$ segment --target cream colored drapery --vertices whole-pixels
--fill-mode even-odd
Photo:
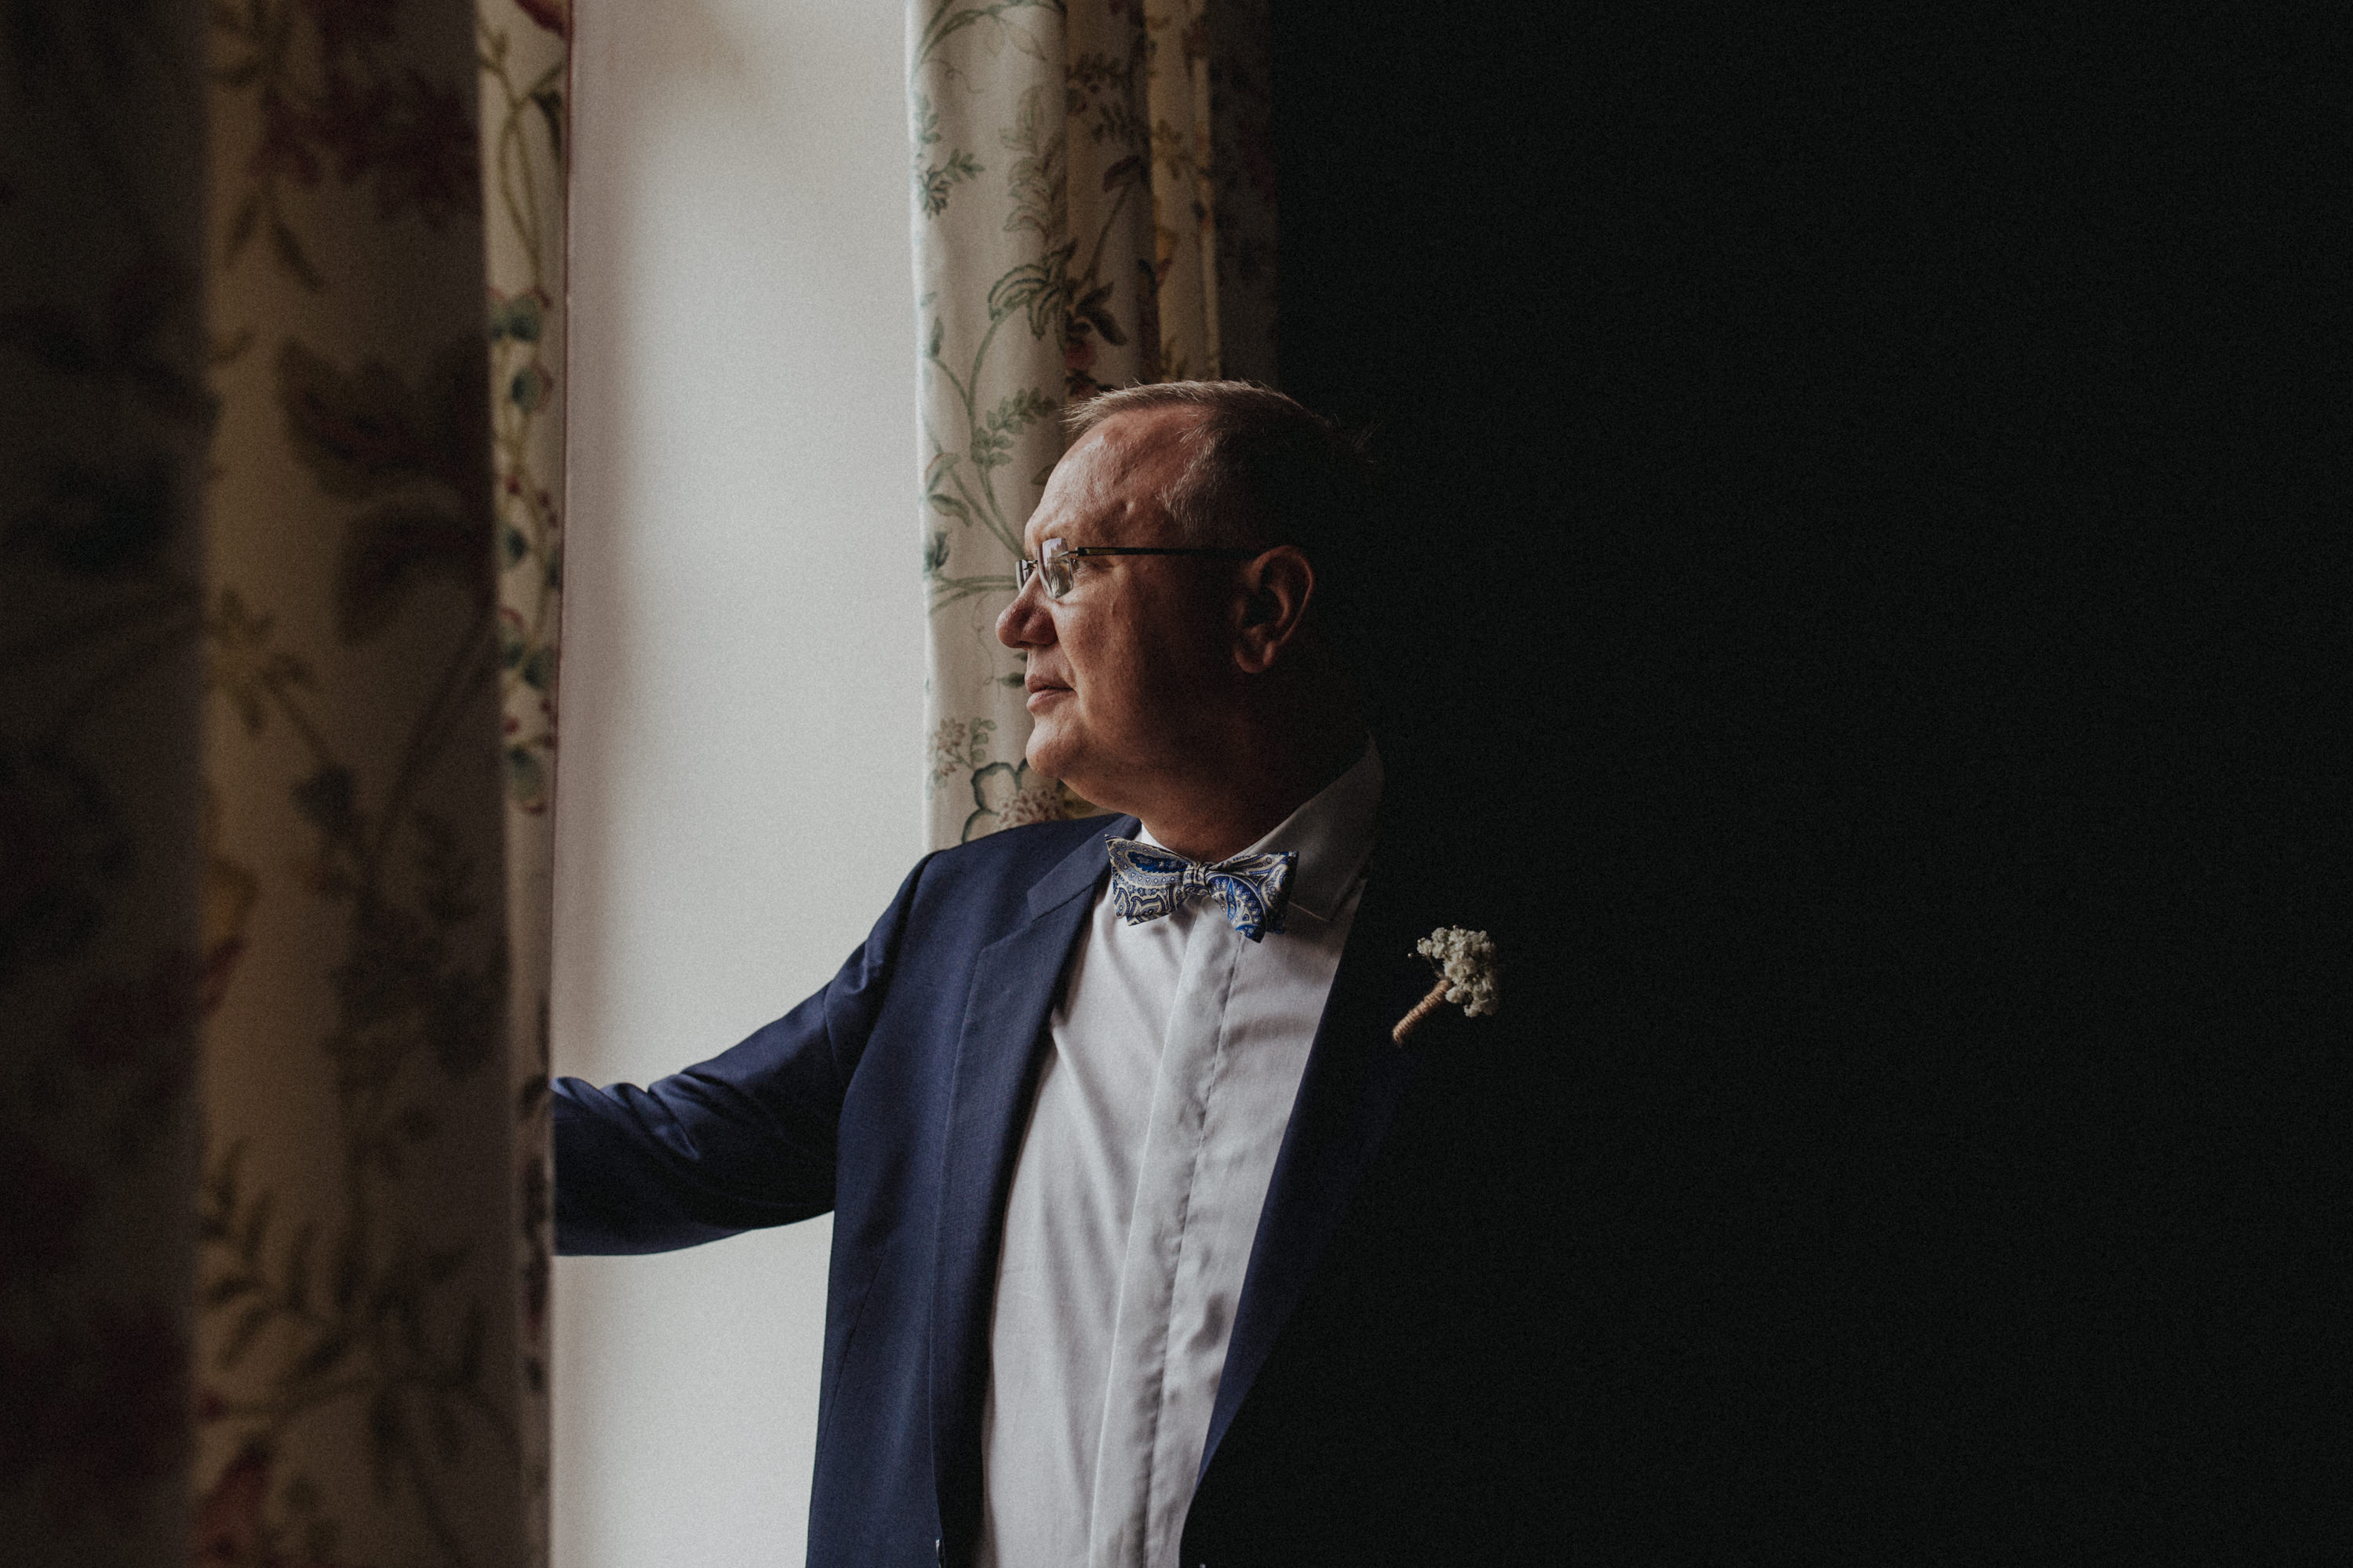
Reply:
[[[563,149],[567,14],[558,0],[140,0],[111,7],[29,0],[5,38],[8,132],[0,154],[0,379],[6,466],[1,469],[0,969],[8,1035],[0,1152],[13,1193],[0,1285],[0,1538],[41,1563],[510,1564],[544,1558],[545,963],[561,486]]]
[[[1273,380],[1273,202],[1263,0],[1039,0],[1039,4],[915,0],[910,10],[910,96],[919,344],[923,572],[928,595],[926,830],[934,847],[1084,808],[1054,781],[1032,777],[1021,758],[1029,730],[1018,657],[995,641],[992,622],[1010,595],[1020,532],[1062,447],[1059,410],[1099,390],[1146,381],[1218,377]]]

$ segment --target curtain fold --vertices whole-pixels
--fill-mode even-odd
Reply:
[[[933,847],[955,844],[1005,826],[1091,810],[1055,781],[1032,777],[1021,757],[1029,731],[1019,657],[995,641],[993,619],[1011,595],[1020,532],[1062,447],[1059,414],[1067,402],[1140,381],[1227,375],[1271,382],[1274,366],[1274,190],[1269,145],[1264,5],[1207,0],[1041,0],[976,5],[955,0],[913,0],[909,15],[909,81],[919,359],[923,568],[927,595],[926,827]]]
[[[196,1024],[235,960],[201,919],[203,794],[199,776],[201,546],[197,512],[212,410],[204,380],[202,20],[195,4],[52,4],[16,5],[0,37],[0,1538],[9,1560],[69,1567],[175,1562],[185,1553]]]
[[[8,1034],[0,1161],[13,1192],[0,1252],[0,1535],[44,1563],[501,1564],[545,1560],[547,834],[561,556],[563,168],[567,11],[545,0],[133,0],[106,7],[26,0],[7,29],[0,319],[0,542],[7,596],[0,633],[0,970]]]

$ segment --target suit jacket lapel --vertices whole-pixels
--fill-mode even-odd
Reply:
[[[931,1332],[930,1379],[934,1460],[945,1562],[968,1561],[982,1505],[979,1426],[987,1387],[987,1337],[1006,1199],[1059,978],[1093,907],[1092,895],[1109,868],[1102,837],[1134,834],[1138,824],[1131,817],[1109,821],[1030,889],[1025,925],[979,952],[968,994],[954,1069],[944,1135]]]
[[[1300,1299],[1388,1127],[1394,1109],[1416,1071],[1416,1056],[1392,1042],[1390,1027],[1429,987],[1428,968],[1413,956],[1413,942],[1430,928],[1415,924],[1423,910],[1411,888],[1399,886],[1398,857],[1377,843],[1362,900],[1313,1046],[1261,1215],[1204,1448],[1200,1473],[1206,1474],[1222,1439]]]

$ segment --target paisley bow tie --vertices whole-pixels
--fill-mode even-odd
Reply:
[[[1163,917],[1203,896],[1215,896],[1236,931],[1253,942],[1268,931],[1280,932],[1297,856],[1293,852],[1241,856],[1207,866],[1134,839],[1106,838],[1113,876],[1111,889],[1113,911],[1134,925]]]

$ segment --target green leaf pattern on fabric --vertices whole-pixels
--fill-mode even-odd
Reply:
[[[553,1195],[548,1117],[551,920],[563,529],[566,319],[565,274],[571,0],[477,0],[474,8],[483,163],[490,408],[480,426],[490,443],[501,717],[500,749],[505,810],[507,1111],[512,1137],[509,1226],[502,1251],[511,1267],[516,1445],[522,1489],[523,1563],[535,1568],[548,1562],[549,1348]],[[438,1451],[452,1456],[463,1429],[435,1426]],[[480,1357],[480,1330],[468,1345]]]

